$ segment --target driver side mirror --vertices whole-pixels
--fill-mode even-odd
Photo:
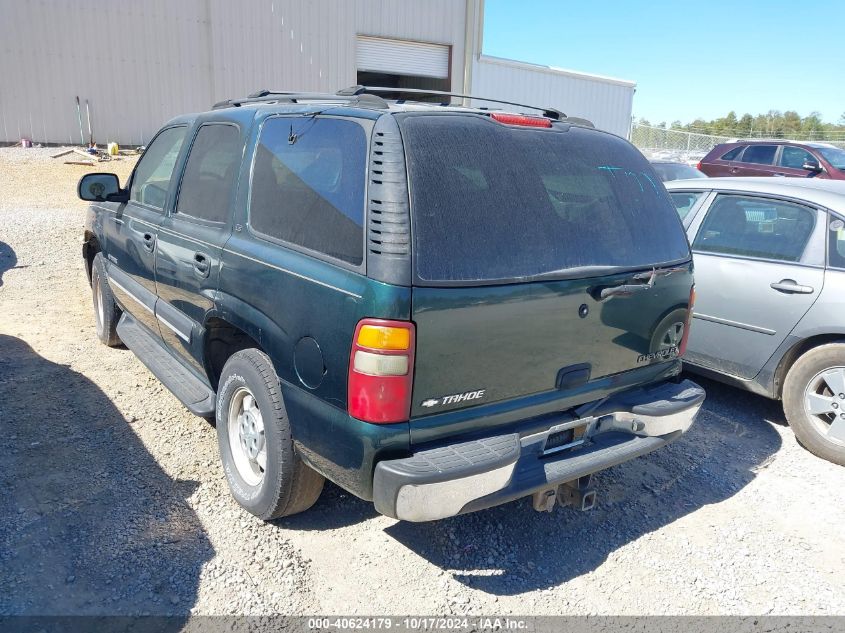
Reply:
[[[802,169],[807,170],[813,172],[818,172],[822,171],[820,164],[816,160],[808,159],[803,162]]]
[[[129,197],[128,192],[120,189],[118,176],[112,173],[94,173],[84,175],[79,182],[77,192],[79,198],[86,201],[97,202],[111,201],[112,202],[127,202]]]

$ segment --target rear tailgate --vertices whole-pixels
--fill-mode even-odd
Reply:
[[[516,399],[540,392],[584,388],[584,383],[669,359],[673,350],[653,355],[664,341],[682,332],[692,284],[692,268],[686,235],[667,193],[645,158],[626,141],[603,132],[561,124],[543,130],[500,124],[484,116],[464,115],[408,115],[400,120],[408,167],[414,252],[412,315],[417,331],[412,417],[412,437],[415,419],[463,408]],[[624,285],[639,286],[629,293],[601,297],[601,291]]]
[[[689,264],[686,270],[657,278],[652,289],[598,301],[594,297],[598,288],[618,286],[632,274],[570,281],[542,282],[470,288],[414,288],[413,293],[413,314],[417,338],[412,417],[421,416],[558,389],[565,391],[581,388],[585,382],[674,358],[678,354],[671,349],[671,335],[684,327],[692,278]]]

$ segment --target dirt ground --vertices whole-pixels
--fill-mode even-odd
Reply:
[[[90,292],[83,272],[80,240],[84,207],[75,197],[76,180],[86,171],[117,171],[123,180],[132,167],[132,158],[87,169],[48,158],[56,150],[0,148],[0,614],[272,614],[845,614],[845,470],[812,456],[797,444],[777,403],[704,380],[709,399],[692,432],[668,448],[600,474],[598,508],[588,514],[560,508],[549,514],[536,514],[527,500],[467,516],[426,524],[400,523],[377,514],[372,506],[329,484],[315,507],[305,514],[266,524],[241,511],[228,494],[219,461],[214,428],[186,411],[127,350],[100,346],[95,335]]]

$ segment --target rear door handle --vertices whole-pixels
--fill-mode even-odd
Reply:
[[[209,259],[206,254],[199,252],[194,252],[193,265],[196,272],[203,277],[207,277],[210,270]]]
[[[154,248],[155,240],[155,236],[150,233],[144,233],[143,236],[143,244],[145,249],[151,252]]]
[[[771,288],[780,292],[791,294],[811,294],[815,291],[813,287],[799,284],[794,280],[790,279],[784,279],[779,282],[770,283]]]

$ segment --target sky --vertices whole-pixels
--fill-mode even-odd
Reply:
[[[637,86],[633,104],[633,116],[655,123],[679,120],[686,124],[698,117],[708,120],[726,115],[731,110],[754,115],[772,110],[795,110],[802,116],[818,110],[825,122],[838,122],[845,111],[845,0],[802,2],[778,0],[681,0],[577,2],[569,0],[485,0],[485,19],[482,49],[484,54],[636,81]]]

